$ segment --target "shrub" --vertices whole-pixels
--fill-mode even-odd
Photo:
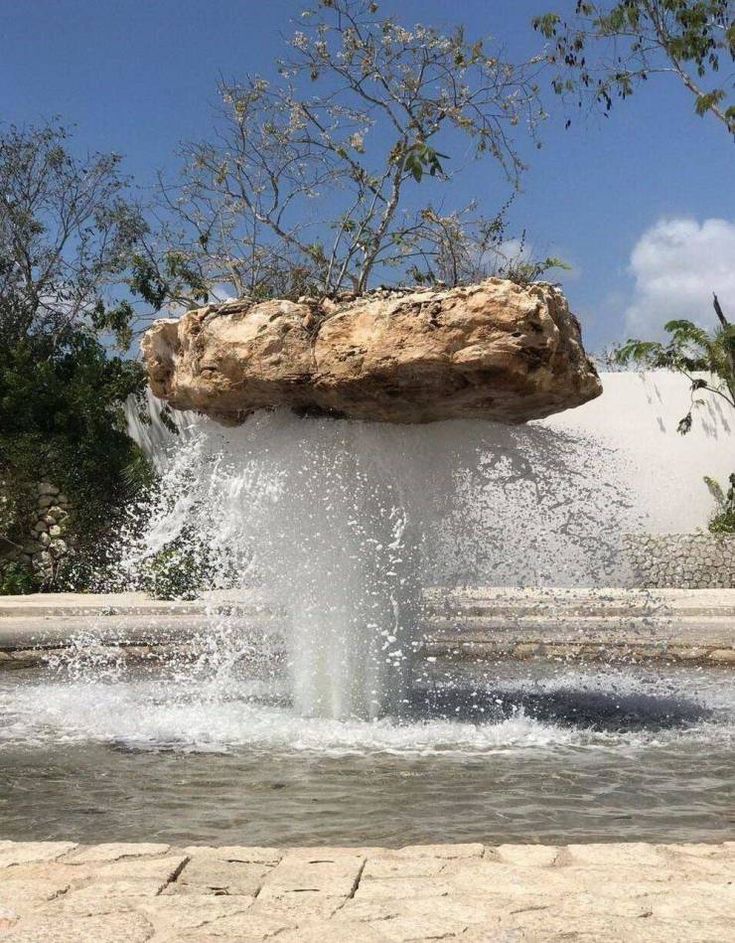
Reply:
[[[144,563],[141,576],[141,588],[157,599],[172,600],[178,599],[191,600],[196,599],[211,583],[213,574],[211,561],[207,552],[197,540],[183,534]]]
[[[39,591],[39,585],[33,572],[26,565],[13,561],[7,563],[0,571],[0,595],[26,595]]]
[[[716,480],[705,476],[705,482],[716,503],[716,509],[709,521],[708,528],[711,533],[718,534],[735,534],[735,472],[729,476],[729,486],[726,492]]]

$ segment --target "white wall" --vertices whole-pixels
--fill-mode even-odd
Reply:
[[[625,481],[640,508],[649,513],[644,529],[652,533],[683,532],[704,528],[713,508],[713,501],[703,480],[704,475],[712,476],[724,484],[729,474],[735,471],[735,411],[720,397],[707,393],[697,395],[705,403],[695,409],[692,429],[685,437],[676,432],[677,422],[689,410],[689,385],[685,378],[666,370],[644,373],[601,373],[604,393],[601,397],[582,406],[543,420],[542,424],[552,429],[591,435],[617,451]]]
[[[679,420],[689,410],[690,394],[687,379],[668,371],[601,373],[604,393],[596,400],[541,421],[539,425],[564,432],[577,433],[596,439],[616,451],[613,479],[622,480],[629,491],[638,514],[645,519],[639,530],[651,533],[683,533],[705,528],[714,506],[703,480],[704,475],[712,476],[724,484],[729,474],[735,471],[735,411],[721,398],[707,393],[698,395],[705,404],[695,409],[692,430],[683,437],[675,431]],[[156,418],[161,404],[149,395],[153,424],[141,426],[132,409],[128,416],[131,434],[148,450],[156,454],[170,435]],[[634,530],[626,521],[625,529]]]

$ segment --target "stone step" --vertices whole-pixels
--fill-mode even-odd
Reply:
[[[735,590],[719,591],[668,590],[649,593],[632,590],[518,590],[483,587],[459,591],[428,590],[422,629],[428,650],[451,654],[457,650],[485,653],[519,653],[525,645],[530,653],[542,650],[552,657],[565,652],[624,651],[668,654],[677,647],[696,653],[735,650]],[[25,597],[0,597],[0,653],[68,648],[87,635],[90,644],[110,646],[177,648],[212,632],[218,622],[246,637],[251,633],[254,645],[280,644],[279,615],[262,609],[253,593],[211,593],[205,600],[168,602],[149,599],[142,594],[79,595],[67,594]]]
[[[553,634],[598,631],[613,633],[621,632],[648,635],[659,633],[668,634],[675,627],[677,631],[691,632],[722,631],[732,631],[735,635],[735,618],[728,616],[694,616],[686,615],[605,617],[597,615],[589,616],[576,615],[530,616],[468,616],[463,613],[455,616],[426,616],[425,623],[433,632],[461,634],[474,632],[508,634],[548,632]]]

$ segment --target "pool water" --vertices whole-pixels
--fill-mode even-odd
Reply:
[[[292,712],[280,677],[266,673],[190,671],[178,666],[79,673],[64,667],[0,673],[0,837],[17,840],[138,841],[267,845],[331,843],[392,846],[424,842],[722,841],[735,838],[735,684],[728,670],[579,667],[546,664],[448,665],[428,662],[398,718],[367,722],[301,718]]]

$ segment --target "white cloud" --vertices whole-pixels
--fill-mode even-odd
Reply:
[[[725,310],[735,320],[735,222],[710,217],[701,223],[689,218],[668,218],[659,221],[643,233],[631,253],[630,269],[636,279],[633,298],[625,313],[626,328],[630,335],[646,338],[659,338],[664,334],[663,326],[668,320],[685,318],[706,326],[712,326],[715,318],[712,308],[712,292],[716,292]]]
[[[233,285],[222,283],[216,283],[210,291],[210,295],[213,301],[221,303],[227,301],[236,300],[237,296],[234,292]]]

